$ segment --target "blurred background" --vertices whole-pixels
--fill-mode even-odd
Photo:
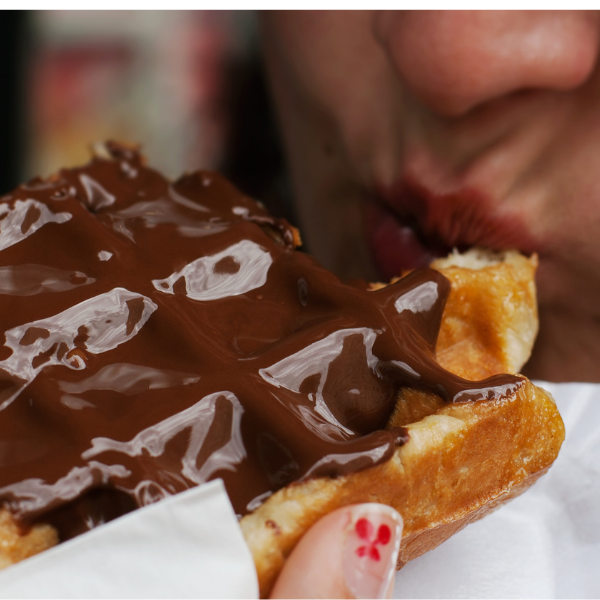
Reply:
[[[282,153],[260,58],[259,32],[255,13],[244,11],[1,11],[0,16],[0,78],[1,84],[0,104],[0,195],[36,175],[46,176],[60,168],[88,161],[91,141],[111,139],[141,143],[149,163],[173,177],[193,168],[219,169],[248,194],[261,199],[274,212],[293,221],[288,184],[284,174]]]

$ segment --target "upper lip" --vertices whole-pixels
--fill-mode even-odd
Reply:
[[[534,252],[533,242],[521,218],[513,214],[500,214],[491,198],[478,190],[467,187],[448,193],[435,193],[415,178],[405,177],[400,183],[388,189],[380,188],[377,195],[378,201],[383,203],[402,224],[411,228],[426,248],[439,251],[441,247],[463,250],[473,246],[482,246],[497,250],[516,248],[527,253]]]

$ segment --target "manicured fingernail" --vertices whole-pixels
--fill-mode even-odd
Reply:
[[[346,585],[356,598],[384,598],[394,574],[401,540],[403,522],[398,512],[387,506],[373,503],[358,505],[352,509],[352,516],[346,531],[343,560],[343,568]]]

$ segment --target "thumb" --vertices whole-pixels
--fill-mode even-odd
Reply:
[[[369,503],[343,507],[323,517],[304,535],[288,558],[273,589],[271,598],[386,598],[391,596],[394,574],[400,546],[403,524],[401,516],[393,509],[381,504]]]

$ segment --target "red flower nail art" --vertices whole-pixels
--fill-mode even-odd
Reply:
[[[374,528],[372,523],[366,518],[360,518],[355,525],[355,530],[360,539],[364,540],[368,543],[357,548],[356,552],[359,557],[368,556],[373,560],[378,561],[381,559],[379,551],[376,546],[379,544],[386,545],[389,543],[391,536],[391,531],[388,525],[383,524],[379,526],[376,536],[374,533]]]

